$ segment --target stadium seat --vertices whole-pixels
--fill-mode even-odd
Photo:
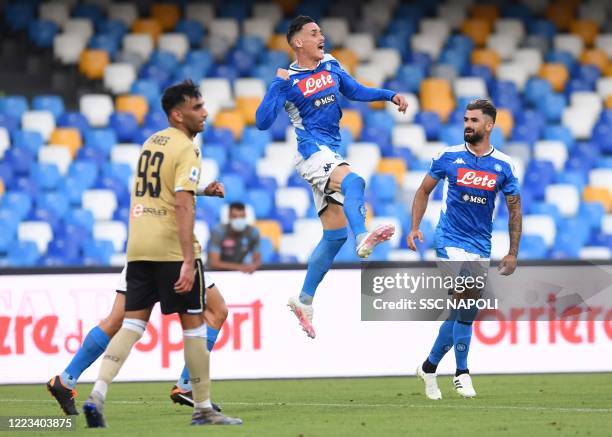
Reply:
[[[175,28],[180,18],[180,10],[177,4],[163,3],[156,3],[151,6],[151,17],[153,18],[160,24],[162,31],[167,32]]]
[[[597,202],[601,204],[606,212],[612,212],[612,197],[608,189],[604,187],[598,187],[588,186],[583,189],[582,197],[584,202]]]
[[[27,101],[25,97],[20,95],[10,95],[6,96],[0,97],[0,114],[4,114],[6,116],[21,119],[23,115],[28,109],[28,105]],[[8,123],[8,120],[4,121]]]
[[[521,65],[530,75],[534,75],[538,73],[543,63],[543,57],[541,52],[534,48],[525,47],[523,48],[519,48],[514,54],[513,61]]]
[[[110,154],[111,162],[121,164],[127,164],[134,172],[137,167],[141,149],[140,145],[134,144],[119,144],[113,148]]]
[[[523,233],[526,235],[531,235],[540,236],[544,241],[548,248],[552,247],[556,237],[556,226],[554,220],[549,215],[531,215],[529,214],[523,217]]]
[[[340,121],[340,127],[349,129],[354,140],[359,140],[363,126],[362,116],[360,112],[355,110],[344,110],[343,115]]]
[[[18,241],[9,248],[8,255],[8,262],[10,266],[17,267],[31,267],[36,265],[40,255],[37,244],[33,241],[25,240],[27,241]]]
[[[214,5],[212,4],[200,3],[188,3],[185,7],[185,16],[200,23],[205,27],[208,27],[214,18],[215,14]]]
[[[283,234],[280,240],[279,251],[279,255],[285,255],[294,256],[301,263],[307,263],[311,253],[318,243],[318,239],[306,238],[304,236],[296,234]]]
[[[71,150],[68,146],[58,145],[41,147],[38,153],[38,159],[40,163],[56,165],[61,175],[65,175],[68,171],[68,169],[72,161],[72,155]]]
[[[106,266],[110,265],[111,258],[114,253],[114,246],[111,241],[103,240],[98,241],[93,239],[85,242],[83,245],[84,265],[102,266]]]
[[[182,33],[167,33],[160,36],[158,43],[159,50],[171,53],[175,55],[177,59],[181,62],[184,60],[185,56],[189,49],[189,42],[186,35]]]
[[[101,80],[104,76],[104,69],[110,62],[109,52],[105,50],[95,49],[86,49],[81,52],[79,60],[79,71],[86,77],[91,80]]]
[[[374,51],[375,47],[375,43],[372,35],[368,33],[353,33],[348,35],[345,42],[345,47],[356,55],[359,61],[368,61],[371,57]]]
[[[153,51],[155,43],[154,38],[151,33],[130,33],[123,36],[122,42],[123,48],[123,52],[127,54],[136,54],[141,61],[147,61],[150,57]]]
[[[591,20],[586,20],[577,20],[573,21],[570,25],[570,31],[574,34],[581,38],[582,42],[587,46],[591,46],[595,41],[595,39],[598,34],[598,24]]]
[[[474,44],[480,47],[484,46],[491,31],[491,23],[487,20],[476,18],[465,20],[461,26],[461,32],[466,35],[473,40]]]
[[[56,120],[63,114],[65,109],[63,100],[61,96],[57,95],[36,95],[32,100],[32,109],[34,110],[47,111],[51,112]]]
[[[19,224],[17,232],[20,241],[31,241],[35,243],[40,254],[46,253],[48,244],[53,238],[53,232],[49,223],[36,221],[24,221]]]
[[[256,121],[256,112],[258,107],[261,102],[261,97],[236,97],[236,108],[242,116],[242,118],[246,124],[250,125],[254,125]]]
[[[612,168],[596,168],[589,171],[589,185],[594,187],[598,187],[607,188],[612,194]]]
[[[432,60],[438,60],[442,51],[445,41],[441,36],[430,34],[418,34],[412,36],[410,42],[410,47],[413,52],[420,52],[428,54]]]
[[[113,100],[108,94],[86,94],[80,97],[79,104],[80,112],[85,116],[92,127],[103,127],[108,125],[109,119],[114,110]]]
[[[612,251],[609,247],[585,246],[580,249],[579,254],[579,258],[583,260],[598,260],[607,261],[612,258]]]
[[[612,57],[612,33],[608,33],[606,34],[600,34],[596,37],[595,42],[595,48],[605,51],[608,57]]]
[[[298,218],[303,218],[305,215],[310,205],[310,193],[305,189],[297,187],[280,187],[275,194],[275,203],[277,207],[284,208],[291,208],[295,211]]]
[[[342,17],[326,17],[321,19],[320,24],[322,29],[324,29],[325,35],[330,38],[333,43],[337,46],[342,46],[344,45],[349,34],[350,30],[349,24],[346,18]]]
[[[115,107],[117,111],[125,112],[133,114],[137,120],[138,124],[142,124],[146,115],[149,111],[149,107],[146,98],[142,96],[138,95],[121,95],[116,98]]]
[[[480,97],[484,98],[488,97],[488,93],[486,84],[483,78],[477,77],[464,77],[455,80],[453,84],[454,93],[457,98],[461,98],[464,97],[469,98]]]
[[[130,88],[136,77],[136,72],[133,65],[128,63],[111,63],[105,67],[103,80],[104,86],[114,94],[120,94],[129,92]]]
[[[30,176],[36,183],[41,190],[51,191],[56,189],[60,181],[60,172],[55,164],[38,163],[34,163],[31,165]]]
[[[360,175],[367,183],[377,167],[381,156],[380,148],[374,143],[368,143],[362,142],[360,143],[354,143],[349,147],[347,156],[346,157],[347,161],[351,163],[352,170]]]
[[[407,171],[406,165],[403,159],[399,158],[382,158],[379,162],[376,171],[379,173],[388,174],[392,175],[395,179],[398,186],[402,186],[405,175]]]
[[[81,53],[85,48],[87,44],[87,39],[78,34],[69,34],[63,33],[55,36],[53,42],[53,51],[55,59],[59,59],[62,64],[67,65],[78,64]]]
[[[578,58],[582,52],[584,48],[584,42],[579,36],[571,34],[556,34],[553,40],[553,45],[554,49],[558,51],[570,53],[574,59]]]
[[[114,212],[117,207],[117,199],[115,194],[113,191],[106,189],[90,189],[92,190],[87,190],[83,193],[82,202],[83,208],[91,211],[96,220],[111,220]]]
[[[81,135],[78,129],[65,127],[67,128],[58,128],[54,129],[49,138],[50,145],[57,146],[55,145],[63,146],[68,148],[73,158],[75,157],[78,151],[82,145],[82,140]]]
[[[239,140],[241,136],[246,124],[243,115],[240,111],[236,110],[221,110],[216,116],[214,122],[214,127],[219,128],[229,129],[232,133],[235,141]]]
[[[38,15],[41,20],[46,20],[54,22],[57,26],[62,27],[66,24],[69,19],[69,6],[67,3],[57,2],[52,2],[48,3],[43,3],[39,5]]]
[[[0,159],[3,158],[5,151],[10,148],[11,144],[11,142],[9,132],[5,127],[0,127]]]
[[[518,38],[512,35],[508,34],[492,34],[487,40],[486,47],[496,52],[501,60],[504,61],[512,59],[513,55],[517,48],[519,42]]]
[[[577,189],[574,185],[566,184],[551,184],[546,187],[545,196],[545,202],[556,205],[562,216],[567,217],[572,217],[576,215],[578,211],[580,203],[580,195]]]
[[[542,65],[539,72],[539,76],[544,79],[548,81],[552,86],[554,90],[558,92],[563,91],[568,80],[569,74],[566,66],[562,64],[548,63]]]
[[[392,129],[392,144],[398,147],[405,147],[411,150],[413,154],[418,155],[423,147],[425,146],[426,140],[425,131],[421,125],[415,125],[405,126],[397,126]]]
[[[45,141],[48,141],[56,125],[56,122],[53,115],[50,111],[43,110],[41,111],[36,110],[32,111],[25,111],[21,118],[21,126],[23,130],[39,132]]]
[[[115,252],[123,252],[125,244],[127,240],[127,228],[124,222],[118,221],[96,221],[93,226],[93,236],[95,240],[107,240],[112,242]]]

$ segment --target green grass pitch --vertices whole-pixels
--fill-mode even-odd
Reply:
[[[218,381],[213,383],[213,400],[221,404],[226,414],[241,417],[245,424],[238,427],[189,427],[191,409],[173,404],[168,397],[172,383],[115,383],[110,387],[106,408],[106,416],[109,428],[102,430],[86,430],[83,414],[77,417],[77,432],[63,433],[67,435],[115,436],[196,435],[219,436],[313,436],[372,435],[381,436],[404,435],[448,436],[452,435],[549,436],[609,436],[612,429],[612,373],[597,374],[473,376],[478,398],[462,399],[453,391],[450,376],[438,377],[444,400],[435,402],[425,399],[421,382],[412,377],[241,381]],[[0,416],[59,415],[59,408],[42,385],[0,386]],[[78,408],[91,389],[90,383],[77,386],[80,393]]]

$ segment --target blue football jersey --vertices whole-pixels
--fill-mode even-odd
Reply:
[[[499,191],[506,195],[519,195],[519,185],[511,158],[505,154],[493,148],[485,155],[478,157],[470,151],[467,144],[444,148],[432,161],[429,175],[437,180],[444,180],[442,205],[442,209],[435,234],[435,248],[457,247],[486,258],[490,257],[492,222],[496,196]]]
[[[360,84],[345,71],[333,56],[326,54],[324,58],[314,70],[299,68],[295,62],[289,68],[289,81],[277,77],[273,80],[256,113],[256,125],[261,130],[268,129],[281,109],[286,110],[295,129],[298,142],[298,150],[305,159],[319,150],[319,146],[327,146],[335,152],[340,145],[340,132],[339,125],[342,114],[339,98],[341,94],[352,100],[367,101],[392,100],[395,93],[389,90],[366,87]]]

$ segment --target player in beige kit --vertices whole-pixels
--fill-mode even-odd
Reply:
[[[178,313],[183,328],[185,360],[191,378],[194,406],[191,425],[216,424],[241,424],[242,420],[228,417],[213,409],[210,399],[209,354],[206,344],[206,326],[203,319],[205,290],[202,264],[200,260],[200,246],[193,232],[195,216],[195,196],[200,174],[200,157],[198,148],[192,143],[195,135],[202,131],[208,114],[198,87],[188,80],[165,90],[162,100],[162,106],[168,117],[170,127],[151,136],[142,147],[132,193],[127,255],[127,272],[126,311],[121,330],[112,338],[105,352],[97,381],[83,408],[89,427],[105,427],[103,408],[108,387],[121,368],[133,346],[142,336],[154,305],[159,302],[163,314]]]

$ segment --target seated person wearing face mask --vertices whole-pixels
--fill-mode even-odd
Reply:
[[[241,271],[245,273],[253,273],[261,264],[261,259],[259,251],[259,246],[260,238],[258,230],[254,227],[247,224],[245,204],[238,202],[230,203],[229,212],[229,224],[219,224],[213,231],[210,240],[208,251],[208,264],[211,269],[218,270],[232,270]]]

